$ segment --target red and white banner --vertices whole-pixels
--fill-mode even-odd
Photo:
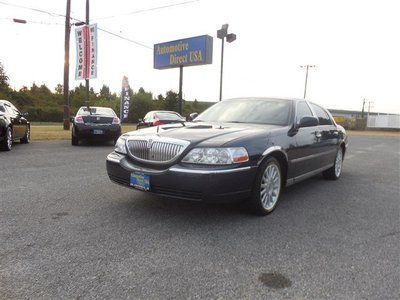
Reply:
[[[97,77],[97,23],[92,25],[85,25],[81,27],[75,29],[76,41],[76,63],[75,80],[81,80],[95,78]]]

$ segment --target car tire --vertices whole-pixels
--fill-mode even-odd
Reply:
[[[76,146],[80,145],[79,144],[79,137],[74,135],[75,134],[72,134],[71,139],[71,145]]]
[[[21,143],[29,143],[30,139],[30,126],[28,126],[26,130],[25,136],[22,138],[20,140]]]
[[[340,147],[335,157],[334,165],[329,169],[326,170],[322,173],[324,178],[330,180],[335,180],[339,179],[342,171],[343,163],[343,151],[342,147]]]
[[[11,127],[7,127],[5,137],[3,141],[1,143],[1,149],[5,151],[10,151],[12,149],[13,139],[12,129]]]
[[[282,188],[282,183],[283,181],[281,168],[280,164],[276,158],[272,157],[268,157],[260,166],[256,178],[253,189],[252,194],[250,201],[250,207],[253,213],[257,215],[264,216],[272,212],[275,208],[279,200]]]

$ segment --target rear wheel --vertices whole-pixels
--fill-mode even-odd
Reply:
[[[340,147],[335,158],[334,164],[331,168],[327,170],[322,173],[324,178],[327,179],[331,180],[335,180],[339,179],[342,171],[343,159],[343,149]]]
[[[9,151],[12,149],[13,138],[12,129],[11,127],[7,127],[6,132],[6,134],[3,141],[1,142],[1,146],[2,150]]]
[[[250,203],[251,207],[254,213],[258,215],[266,215],[272,212],[275,208],[278,202],[280,196],[282,184],[282,174],[280,164],[275,158],[271,157],[265,161],[261,164],[253,189],[252,198],[251,196]]]
[[[79,144],[79,137],[74,135],[72,132],[71,140],[71,144],[74,146],[80,145]]]
[[[20,140],[21,143],[29,143],[30,139],[30,126],[28,126],[26,130],[25,136],[22,138]]]

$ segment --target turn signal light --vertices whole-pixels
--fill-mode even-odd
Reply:
[[[112,123],[113,124],[120,124],[121,123],[119,118],[118,117],[114,117]]]

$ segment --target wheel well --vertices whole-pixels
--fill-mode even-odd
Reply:
[[[283,176],[283,179],[282,186],[285,186],[286,184],[288,168],[288,163],[285,154],[280,151],[276,151],[269,153],[266,157],[266,158],[271,157],[273,157],[278,160],[279,164],[280,164]]]

